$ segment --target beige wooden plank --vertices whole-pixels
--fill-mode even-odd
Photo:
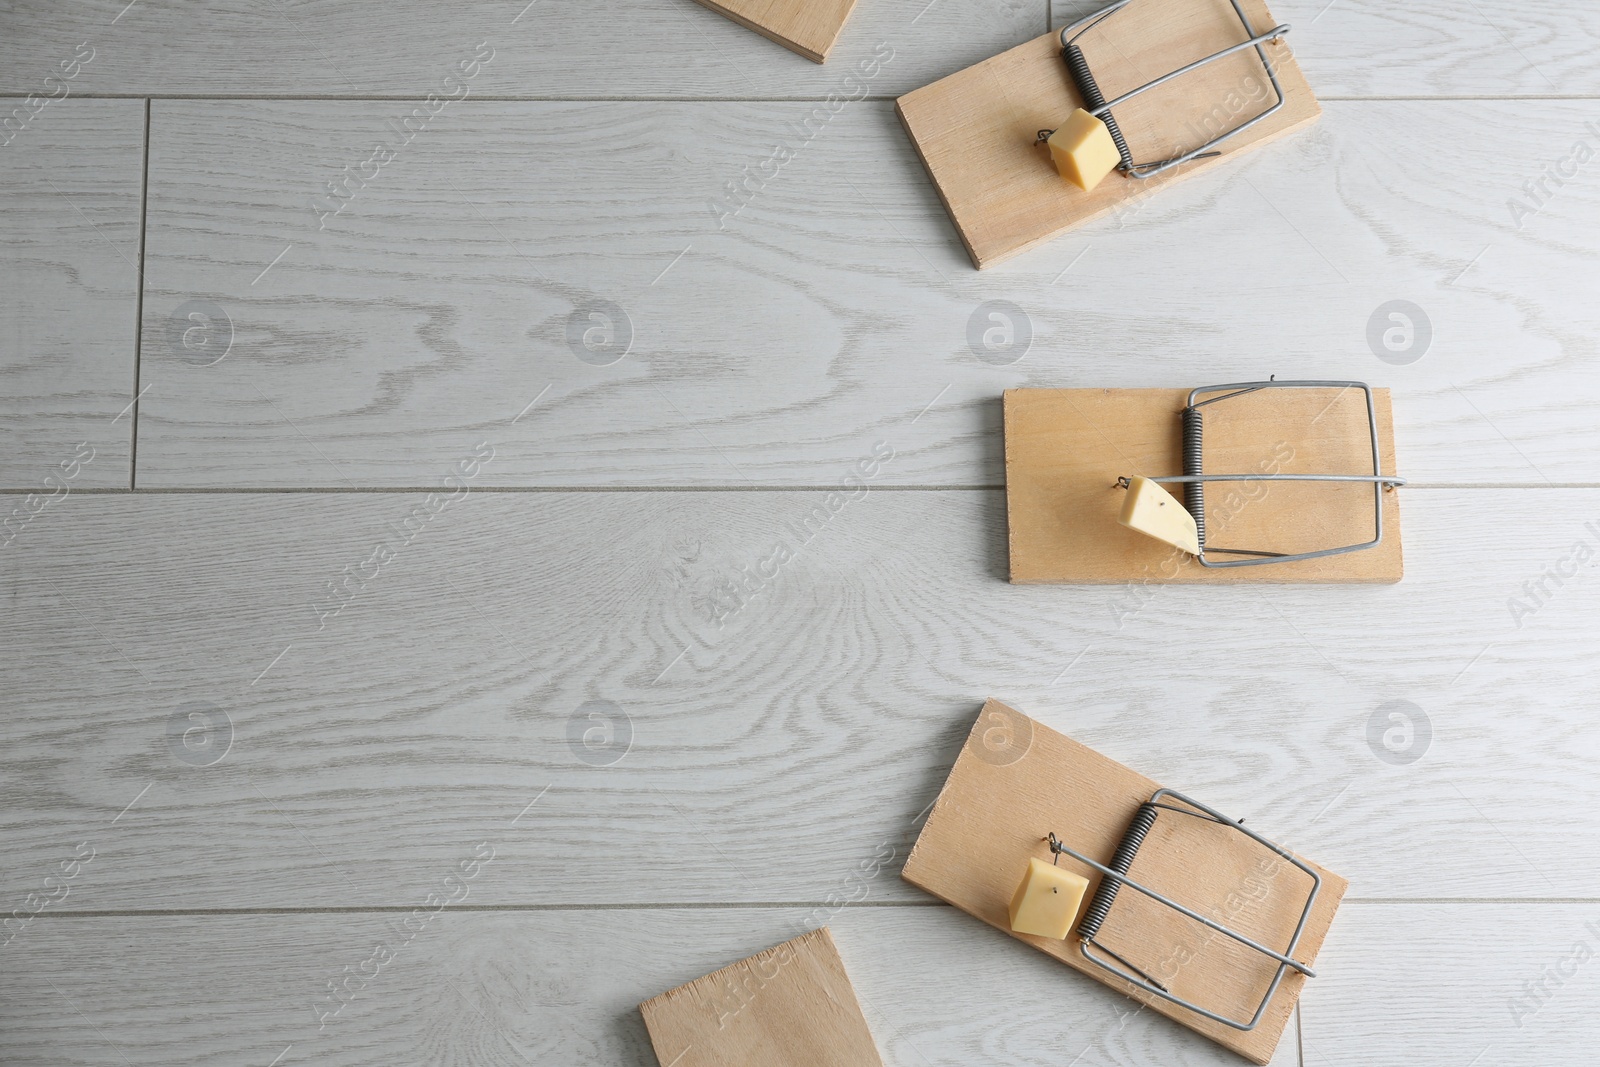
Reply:
[[[1474,96],[1543,95],[1600,92],[1600,81],[1584,44],[1600,32],[1600,13],[1588,6],[1538,0],[1512,7],[1453,0],[1424,0],[1400,5],[1371,0],[1275,0],[1275,14],[1293,27],[1289,40],[1314,89],[1322,96]],[[1104,6],[1096,0],[1053,0],[1053,24],[1059,28]]]
[[[0,645],[28,669],[10,672],[0,736],[4,909],[15,907],[84,839],[100,853],[63,908],[409,905],[411,871],[448,865],[484,833],[503,831],[502,879],[482,889],[483,904],[641,903],[820,899],[831,892],[880,900],[919,899],[896,872],[982,701],[993,694],[1114,759],[1243,818],[1350,879],[1354,897],[1585,894],[1600,853],[1594,825],[1594,735],[1587,637],[1600,592],[1582,555],[1596,551],[1600,497],[1587,490],[1412,491],[1407,502],[1408,579],[1388,587],[1056,587],[1007,585],[1003,493],[888,492],[872,481],[854,493],[481,493],[434,507],[412,494],[75,495],[53,512],[51,540],[19,540],[0,574]]]
[[[36,496],[0,499],[0,516],[7,520],[0,542],[37,535],[55,501],[76,487],[128,486],[135,356],[144,108],[136,102],[38,98],[3,102],[0,115],[11,114],[0,134],[0,183],[6,190],[6,209],[0,216],[0,239],[7,251],[0,263],[0,382],[0,487],[33,490]],[[39,93],[65,91],[57,83]]]
[[[1383,1062],[1434,1064],[1503,1064],[1519,1067],[1582,1065],[1593,1062],[1596,1031],[1593,1008],[1600,985],[1600,968],[1593,960],[1600,948],[1600,901],[1579,903],[1357,904],[1345,908],[1323,954],[1324,977],[1309,982],[1301,1004],[1304,1060],[1308,1067]]]
[[[1583,103],[1336,103],[1313,131],[1162,194],[995,272],[973,273],[886,103],[847,106],[778,171],[722,221],[707,202],[770,154],[753,146],[806,115],[807,103],[452,104],[320,228],[312,197],[393,137],[389,102],[155,103],[138,480],[147,486],[400,485],[430,484],[491,425],[508,426],[488,482],[503,485],[832,485],[856,462],[859,434],[892,437],[903,456],[884,475],[898,484],[999,484],[1003,478],[998,395],[1017,386],[1187,387],[1270,375],[1352,378],[1394,390],[1401,474],[1421,483],[1597,481],[1600,432],[1590,415],[1600,387],[1593,342],[1600,325],[1589,291],[1600,240],[1600,186],[1573,181],[1515,231],[1504,203],[1524,181],[1525,161],[1561,152],[1587,115]],[[167,344],[174,312],[193,300],[212,302],[232,321],[234,351],[212,367]],[[218,154],[213,145],[247,127],[260,151]],[[1459,168],[1416,168],[1418,152],[1460,155]],[[1493,145],[1477,133],[1487,121],[1506,134]]]
[[[854,0],[697,0],[705,6],[817,63],[824,62],[834,46],[855,4]]]
[[[855,91],[846,79],[859,62],[887,46],[896,58],[870,86],[875,95],[894,96],[1033,37],[1046,27],[1049,0],[994,0],[976,5],[885,0],[862,5],[845,26],[824,70],[689,0],[600,0],[580,5],[524,0],[490,0],[453,9],[448,19],[422,0],[328,5],[257,0],[204,14],[142,2],[129,7],[125,0],[90,0],[65,7],[33,6],[5,13],[7,33],[0,35],[0,92],[28,93],[61,57],[86,41],[97,53],[73,85],[73,92],[155,95],[318,97],[385,96],[420,101],[428,92],[458,92],[443,80],[484,44],[493,55],[467,83],[470,94],[530,98],[707,97],[823,99],[831,93]],[[749,9],[762,0],[724,0],[727,7]],[[841,0],[827,0],[807,7],[837,9]]]
[[[0,954],[0,993],[7,1008],[0,1052],[7,1066],[241,1063],[351,1067],[416,1062],[453,1065],[562,1064],[578,1067],[658,1067],[636,1004],[645,995],[767,946],[817,921],[818,909],[798,907],[646,911],[606,909],[512,913],[471,912],[477,887],[465,903],[448,908],[401,945],[394,913],[160,916],[39,920]],[[965,1067],[976,1062],[1019,1067],[1045,1062],[1233,1067],[1238,1058],[943,907],[848,908],[829,917],[840,952],[887,1064],[897,1067]],[[373,979],[351,979],[347,1005],[318,1029],[330,983],[361,972],[379,942],[397,948]],[[407,880],[419,903],[444,872],[422,869]],[[478,883],[497,877],[498,859],[485,869]],[[1278,1067],[1297,1063],[1287,1042]]]
[[[1275,851],[1294,844],[1281,841],[1270,850],[1232,828],[1168,812],[1201,812],[1175,798],[1149,809],[1161,785],[994,699],[985,703],[901,873],[905,880],[1260,1065],[1272,1060],[1307,979],[1261,954],[1126,886],[1116,894],[1092,932],[1089,923],[1107,883],[1095,869],[1071,856],[1053,855],[1052,838],[1103,865],[1115,866],[1114,856],[1133,843],[1126,874],[1143,886],[1311,967],[1348,886],[1344,878],[1301,856],[1309,870],[1297,870]],[[1065,940],[1015,932],[1008,911],[1021,871],[1047,857],[1090,882]],[[1176,998],[1234,1021],[1226,1025],[1108,973],[1108,966],[1129,975],[1131,965]],[[1130,828],[1145,809],[1157,817],[1138,832]],[[1080,938],[1094,937],[1094,955]]]
[[[651,998],[639,1006],[662,1067],[741,1067],[754,1062],[780,1067],[810,1067],[818,1062],[846,1067],[884,1067],[828,928],[823,926]]]
[[[1376,516],[1374,486],[1360,483],[1214,483],[1197,513],[1212,562],[1241,558],[1219,551],[1226,546],[1294,554],[1369,542],[1382,532],[1381,543],[1355,553],[1243,568],[1203,567],[1194,556],[1118,523],[1125,498],[1116,487],[1120,478],[1184,474],[1182,419],[1187,390],[1101,390],[1013,390],[1006,393],[1007,503],[1011,582],[1085,583],[1146,581],[1212,584],[1310,582],[1351,583],[1399,581],[1403,574],[1399,493],[1391,491],[1378,498],[1382,516]],[[1223,393],[1199,398],[1206,474],[1395,474],[1393,422],[1388,390],[1373,390],[1370,415],[1365,392],[1348,387],[1264,390],[1203,406]],[[1373,431],[1383,465],[1373,470]],[[1181,486],[1171,485],[1180,507],[1187,507]]]
[[[1180,167],[1139,180],[1115,172],[1087,192],[1062,179],[1037,137],[1062,125],[1075,110],[1090,107],[1062,59],[1061,37],[1053,31],[899,98],[896,109],[976,267],[985,269],[1058,238],[1092,220],[1128,211],[1134,204],[1309,126],[1322,112],[1283,38],[1208,62],[1179,79],[1120,104],[1111,117],[1137,164],[1153,164],[1194,152],[1230,129],[1239,128],[1220,148]],[[1114,101],[1170,72],[1214,56],[1249,38],[1234,7],[1242,8],[1255,35],[1280,25],[1262,0],[1237,5],[1230,0],[1164,0],[1131,19],[1108,17],[1076,38],[1105,100]]]

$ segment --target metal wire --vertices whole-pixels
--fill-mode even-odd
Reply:
[[[1383,466],[1372,387],[1357,381],[1317,380],[1279,381],[1273,378],[1266,381],[1234,383],[1191,389],[1182,413],[1182,475],[1152,477],[1147,480],[1160,484],[1184,484],[1185,506],[1196,520],[1200,551],[1196,558],[1205,567],[1225,568],[1300,561],[1364,550],[1377,546],[1383,539],[1382,492],[1407,484],[1405,479],[1382,473]],[[1283,388],[1336,388],[1343,390],[1358,389],[1364,394],[1373,474],[1300,474],[1270,473],[1204,474],[1203,429],[1199,408],[1266,389]],[[1208,482],[1300,482],[1367,483],[1373,486],[1373,537],[1368,541],[1313,551],[1293,553],[1208,546],[1206,542],[1203,487]],[[1250,557],[1245,559],[1209,560],[1208,553]],[[1116,485],[1125,489],[1130,483],[1127,476],[1119,476]],[[1223,394],[1203,400],[1198,398],[1209,393]]]
[[[1103,879],[1077,930],[1084,958],[1135,986],[1203,1016],[1233,1028],[1247,1031],[1257,1027],[1286,975],[1291,969],[1309,978],[1316,975],[1310,967],[1293,958],[1320,891],[1321,878],[1314,868],[1243,824],[1172,790],[1159,788],[1150,800],[1139,806],[1129,828],[1114,853],[1110,865],[1104,865],[1066,846],[1052,833],[1048,836],[1053,855],[1065,854],[1100,873]],[[1158,810],[1172,811],[1212,821],[1239,831],[1309,876],[1312,882],[1306,903],[1286,948],[1280,953],[1127,877],[1127,872],[1154,823]],[[1173,994],[1155,977],[1096,940],[1119,890],[1123,884],[1277,962],[1275,975],[1250,1019],[1241,1020],[1222,1014]],[[1090,950],[1092,946],[1127,967],[1126,971],[1111,965]],[[1159,803],[1165,796],[1182,803],[1185,808]]]
[[[1087,105],[1086,110],[1102,120],[1112,134],[1122,160],[1118,169],[1128,177],[1148,179],[1191,160],[1221,155],[1213,148],[1279,111],[1286,101],[1283,90],[1262,45],[1281,38],[1290,31],[1289,25],[1281,24],[1261,34],[1256,33],[1238,0],[1229,0],[1247,36],[1246,40],[1178,68],[1122,94],[1109,102],[1104,99],[1085,56],[1074,42],[1132,0],[1118,0],[1108,7],[1064,28],[1060,34],[1063,57]],[[1232,54],[1251,48],[1255,50],[1274,92],[1275,102],[1256,115],[1217,135],[1195,149],[1167,159],[1144,163],[1135,163],[1112,114],[1113,109],[1135,96]],[[1040,130],[1039,141],[1045,140],[1051,131]]]
[[[1198,407],[1192,405],[1185,408],[1182,413],[1182,462],[1184,474],[1188,476],[1203,476],[1204,434],[1203,416]],[[1202,480],[1185,483],[1185,506],[1195,520],[1199,547],[1204,551],[1206,539],[1205,484]]]
[[[1063,50],[1065,60],[1092,114],[1105,107],[1106,101],[1095,79],[1081,48],[1073,43],[1066,43]],[[1099,116],[1109,132],[1121,159],[1121,169],[1128,169],[1135,166],[1129,147],[1114,117],[1109,110],[1105,110]]]

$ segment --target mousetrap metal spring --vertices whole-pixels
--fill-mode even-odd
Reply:
[[[1082,954],[1087,960],[1148,992],[1219,1023],[1244,1031],[1254,1029],[1260,1022],[1286,974],[1291,970],[1312,978],[1316,972],[1293,958],[1320,891],[1322,881],[1316,870],[1275,843],[1245,827],[1242,820],[1234,820],[1175,791],[1162,788],[1139,806],[1109,865],[1103,865],[1063,844],[1052,832],[1048,839],[1054,860],[1064,854],[1098,872],[1102,879],[1076,930]],[[1162,811],[1188,815],[1235,829],[1309,876],[1312,886],[1286,949],[1280,953],[1157,892],[1128,877],[1128,871]],[[1235,1019],[1176,995],[1161,981],[1098,940],[1119,893],[1125,885],[1277,962],[1276,972],[1262,1000],[1248,1019]],[[1183,805],[1162,803],[1167,797]]]
[[[1062,56],[1085,103],[1085,109],[1104,123],[1117,149],[1121,161],[1117,169],[1130,178],[1148,179],[1194,159],[1221,155],[1216,146],[1267,118],[1283,107],[1285,96],[1274,69],[1262,45],[1279,39],[1289,33],[1290,25],[1282,24],[1257,35],[1238,0],[1229,0],[1246,34],[1246,40],[1185,65],[1107,101],[1077,40],[1110,16],[1128,5],[1133,0],[1118,0],[1108,7],[1061,30]],[[1141,163],[1135,161],[1113,114],[1113,109],[1138,95],[1222,58],[1253,47],[1260,60],[1275,97],[1274,103],[1258,114],[1213,137],[1195,149],[1163,160]],[[1038,140],[1043,141],[1054,131],[1041,129]]]
[[[1196,558],[1205,567],[1226,568],[1292,562],[1360,551],[1378,546],[1383,540],[1383,492],[1406,484],[1406,479],[1384,474],[1372,387],[1359,381],[1272,380],[1201,387],[1191,390],[1181,416],[1183,475],[1148,478],[1151,482],[1184,485],[1184,506],[1195,520],[1200,551]],[[1372,469],[1372,474],[1206,474],[1204,470],[1204,417],[1200,408],[1261,390],[1280,388],[1333,388],[1362,390],[1365,400]],[[1236,481],[1366,483],[1373,485],[1373,538],[1364,542],[1298,553],[1218,547],[1206,544],[1205,488],[1208,483]],[[1209,560],[1208,553],[1250,557],[1241,559]],[[1128,476],[1119,477],[1115,485],[1126,490],[1130,484]],[[1209,393],[1223,394],[1202,401],[1196,398]]]

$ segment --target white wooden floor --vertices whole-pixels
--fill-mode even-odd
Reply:
[[[863,0],[828,66],[816,67],[686,0],[480,1],[0,2],[0,234],[0,515],[0,693],[0,1063],[21,1064],[653,1064],[637,1002],[828,920],[888,1064],[1233,1064],[1231,1056],[900,883],[897,869],[983,698],[994,694],[1151,776],[1211,801],[1351,878],[1352,889],[1276,1064],[1453,1066],[1593,1064],[1600,985],[1600,700],[1596,694],[1600,479],[1600,7],[1547,0],[1279,0],[1326,117],[1310,131],[981,275],[973,270],[892,113],[892,97],[1026,39],[1093,6],[1043,0]],[[1014,385],[1196,385],[1276,374],[1359,378],[1394,390],[1408,577],[1387,588],[1024,588],[1007,586],[999,394]],[[797,559],[729,615],[723,589],[876,447],[894,455]],[[967,322],[990,299],[1022,307],[1034,342],[1015,363],[977,359]],[[371,948],[467,861],[484,857],[466,891],[373,976]],[[1368,339],[1396,299],[1427,318],[1401,359]],[[796,124],[833,91],[855,96],[808,142]],[[1370,738],[1398,708],[1417,728],[1399,756]],[[394,124],[458,85],[408,142]],[[774,177],[751,180],[780,140],[798,149]],[[730,182],[757,190],[739,214],[718,218]],[[892,56],[864,86],[845,77],[873,52]]]

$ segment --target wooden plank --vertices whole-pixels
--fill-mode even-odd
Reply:
[[[1026,40],[1046,25],[1049,0],[919,6],[880,0],[855,13],[823,72],[810,59],[770,46],[714,12],[679,0],[612,0],[580,7],[525,0],[493,0],[436,18],[437,8],[420,0],[396,0],[378,12],[365,5],[295,4],[244,5],[197,19],[159,5],[89,0],[66,9],[7,12],[7,32],[0,36],[0,93],[33,93],[58,60],[86,41],[97,53],[73,86],[73,92],[140,96],[385,97],[420,103],[428,93],[457,91],[442,80],[483,44],[494,54],[468,82],[471,95],[529,98],[706,97],[825,99],[830,93],[855,91],[849,73],[878,49],[891,49],[895,58],[869,86],[875,96],[894,96]],[[848,7],[846,0],[721,0],[719,6],[764,21],[763,7],[812,10],[786,31],[815,50]]]
[[[380,103],[154,103],[139,485],[146,486],[431,485],[496,422],[501,453],[484,476],[493,485],[812,485],[842,482],[869,434],[893,441],[900,454],[880,478],[896,485],[1001,485],[1000,393],[1012,387],[1157,387],[1315,373],[1393,388],[1405,474],[1419,484],[1600,482],[1600,366],[1587,347],[1600,322],[1586,287],[1600,242],[1600,184],[1573,181],[1514,233],[1503,203],[1526,179],[1524,163],[1568,142],[1587,116],[1582,102],[1336,104],[1315,131],[1141,204],[998,272],[973,273],[887,104],[848,106],[721,228],[706,200],[770,154],[750,148],[809,113],[807,103],[453,104],[320,231],[311,198],[391,134]],[[191,299],[221,306],[235,325],[235,352],[211,368],[191,365],[166,348],[169,317]],[[631,321],[632,349],[608,367],[579,359],[566,331],[606,300]],[[1420,312],[1408,365],[1379,359],[1392,301],[1409,300]],[[192,163],[237,128],[251,128],[263,149]],[[996,306],[1014,317],[1014,348],[983,344]],[[1416,153],[1453,152],[1462,166],[1418,171]],[[1475,133],[1485,122],[1505,131],[1503,155]],[[616,166],[619,139],[635,146],[638,167]],[[684,360],[685,339],[716,358]]]
[[[1423,903],[1389,906],[1362,904],[1346,908],[1323,953],[1321,977],[1309,983],[1300,1005],[1305,1064],[1386,1062],[1507,1064],[1522,1067],[1587,1064],[1593,1061],[1593,1006],[1600,984],[1595,957],[1600,950],[1600,905],[1591,899],[1580,903],[1482,902],[1452,905]]]
[[[0,316],[0,375],[6,383],[0,405],[0,487],[30,490],[35,495],[0,501],[1,544],[21,536],[36,536],[55,500],[75,488],[129,485],[135,355],[144,113],[139,102],[45,99],[43,88],[33,100],[5,100],[0,113],[9,115],[0,137],[0,182],[6,189],[6,209],[0,216],[0,241],[8,251],[0,264],[0,290],[7,295]],[[52,93],[70,93],[70,82],[52,83]]]
[[[1403,576],[1398,492],[1383,494],[1382,543],[1359,553],[1237,569],[1204,568],[1194,557],[1117,523],[1124,496],[1114,487],[1119,477],[1183,474],[1180,417],[1189,390],[1168,390],[1008,390],[1005,396],[1008,524],[1012,582],[1094,583],[1130,581],[1223,584],[1242,582],[1397,582]],[[1369,416],[1365,395],[1358,389],[1263,390],[1204,408],[1206,473],[1373,474]],[[1206,544],[1295,553],[1366,542],[1375,536],[1373,488],[1364,484],[1275,483],[1212,484],[1206,498]],[[1384,474],[1396,474],[1392,414],[1387,389],[1372,391]]]
[[[1594,547],[1600,497],[1588,490],[1417,490],[1407,498],[1408,580],[1393,587],[1043,587],[1006,585],[1006,509],[1001,492],[883,492],[872,482],[866,493],[487,493],[474,490],[432,516],[419,494],[74,495],[52,512],[50,539],[19,539],[0,566],[0,645],[30,669],[12,673],[1,734],[0,912],[17,906],[84,839],[100,854],[60,909],[413,905],[417,869],[446,869],[492,828],[505,875],[474,890],[474,903],[539,905],[921,898],[894,875],[988,692],[1109,756],[1265,826],[1342,874],[1366,897],[1587,895],[1600,860],[1600,807],[1572,803],[1594,789],[1588,638],[1600,588],[1574,560]],[[647,827],[648,853],[635,861],[594,843],[636,840]],[[215,706],[227,719],[191,718],[192,704]]]
[[[696,0],[701,4],[817,63],[826,61],[855,5],[855,0],[720,0]]]
[[[358,971],[380,942],[394,944],[397,915],[380,913],[241,915],[151,915],[39,920],[1,954],[0,983],[8,1024],[0,1030],[0,1055],[8,1065],[228,1063],[334,1063],[358,1067],[413,1062],[424,1048],[429,1063],[483,1065],[570,1064],[576,1067],[659,1067],[636,1005],[642,996],[787,935],[812,918],[814,907],[473,912],[474,897],[434,918],[368,981],[352,980],[345,1007],[318,1029],[329,982]],[[1234,1067],[1237,1057],[1034,954],[1011,952],[954,908],[846,908],[830,921],[863,1010],[890,1064],[945,1067],[977,1063],[1159,1063],[1182,1067]],[[412,872],[418,903],[429,887],[427,873]],[[1287,1049],[1276,1065],[1293,1067],[1298,1059]]]
[[[1062,179],[1035,134],[1059,126],[1074,109],[1089,107],[1062,59],[1059,34],[1052,32],[899,98],[896,109],[975,266],[982,270],[1054,239],[1090,221],[1122,211],[1178,182],[1234,162],[1237,157],[1311,124],[1322,113],[1284,38],[1260,46],[1282,86],[1282,108],[1257,49],[1222,58],[1117,107],[1115,117],[1137,163],[1172,159],[1252,120],[1260,119],[1219,146],[1218,153],[1142,181],[1115,173],[1087,192]],[[1154,79],[1248,39],[1230,0],[1167,0],[1117,12],[1084,32],[1079,42],[1106,100],[1113,100]],[[1278,25],[1262,0],[1247,0],[1242,6],[1257,34]]]
[[[821,927],[647,1000],[639,1006],[661,1067],[741,1067],[753,1063],[782,1067],[807,1067],[819,1063],[853,1067],[882,1067],[883,1063],[828,928]]]
[[[37,92],[42,76],[85,39],[99,50],[83,77],[82,91],[133,95],[402,96],[421,99],[456,58],[486,39],[498,50],[477,93],[538,97],[675,96],[823,96],[833,80],[804,59],[751,42],[745,30],[683,3],[612,0],[599,9],[512,0],[455,11],[449,20],[429,18],[435,9],[417,0],[394,0],[377,19],[365,7],[341,5],[241,6],[218,18],[190,19],[175,9],[141,3],[123,13],[124,0],[84,0],[65,10],[21,8],[7,14],[9,32],[0,36],[0,92]],[[1294,27],[1289,41],[1319,96],[1432,97],[1600,93],[1600,78],[1585,43],[1600,35],[1600,11],[1559,0],[1529,0],[1514,12],[1498,7],[1465,8],[1458,0],[1416,0],[1401,7],[1379,0],[1276,0],[1274,12]],[[1046,13],[1040,0],[1012,0],[991,4],[902,4],[879,0],[856,12],[830,64],[853,63],[885,39],[897,47],[897,60],[878,92],[896,96],[1027,40],[1045,28]],[[1055,26],[1104,6],[1099,0],[1057,0]],[[347,40],[361,40],[371,47],[339,48]]]
[[[990,698],[977,719],[901,873],[904,880],[1257,1063],[1270,1062],[1307,978],[1291,971],[1273,991],[1279,964],[1128,888],[1118,895],[1098,939],[1160,981],[1175,996],[1235,1020],[1248,1021],[1264,1003],[1260,1024],[1248,1030],[1229,1027],[1115,977],[1086,956],[1076,936],[1063,940],[1014,933],[1006,909],[1029,858],[1048,858],[1050,835],[1103,864],[1110,864],[1141,805],[1151,800],[1159,784]],[[1232,828],[1171,815],[1156,820],[1127,873],[1142,884],[1280,952],[1286,953],[1309,900],[1312,906],[1293,958],[1312,966],[1349,883],[1313,862],[1322,884],[1312,901],[1312,880]],[[1091,867],[1068,857],[1059,862],[1092,882],[1080,908],[1088,910],[1103,879]]]
[[[777,908],[478,912],[449,908],[321,1030],[311,1007],[346,966],[355,969],[392,930],[393,914],[149,915],[40,919],[3,952],[0,985],[8,1011],[0,1052],[8,1064],[117,1064],[155,1065],[207,1061],[266,1064],[293,1044],[282,1063],[330,1062],[362,1067],[407,1062],[425,1047],[432,1062],[497,1065],[537,1062],[657,1067],[635,1004],[641,995],[792,932],[809,910]],[[1344,907],[1299,1005],[1307,1065],[1403,1061],[1424,1064],[1504,1063],[1514,1067],[1583,1067],[1592,1062],[1593,960],[1578,966],[1520,1026],[1511,1006],[1527,984],[1568,959],[1579,941],[1595,948],[1593,902],[1348,903]],[[1183,1067],[1233,1067],[1238,1057],[1036,953],[1018,951],[954,908],[938,907],[847,908],[830,920],[866,1016],[891,1063],[956,1067],[976,1063],[1160,1063]],[[1287,1039],[1274,1062],[1281,1067],[1301,1062]]]

